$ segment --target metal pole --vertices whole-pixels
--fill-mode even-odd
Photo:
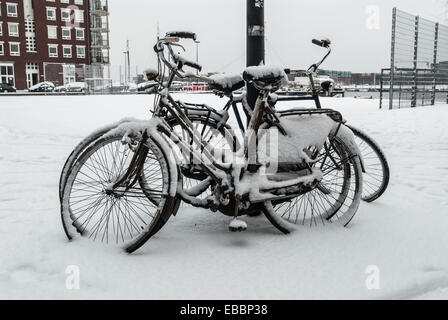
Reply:
[[[130,59],[130,53],[129,44],[129,40],[127,40],[127,53],[126,51],[127,57],[127,61],[128,77],[128,83],[132,82],[131,81],[131,76]]]
[[[391,48],[391,63],[390,72],[389,93],[389,109],[393,109],[394,84],[395,60],[395,48],[396,32],[397,12],[397,8],[393,8],[393,20],[392,27]]]
[[[381,70],[380,87],[380,109],[382,109],[383,103],[383,85],[384,73],[384,69]]]
[[[438,49],[438,45],[439,27],[439,23],[435,23],[435,31],[434,48],[433,67],[432,92],[431,101],[431,105],[435,105],[436,95],[437,75],[437,67]]]
[[[199,46],[200,42],[199,40],[195,40],[196,46],[196,63],[199,64]],[[199,70],[196,70],[196,74],[199,75]],[[199,80],[198,78],[197,81],[197,85],[199,81]]]
[[[257,66],[265,63],[265,34],[264,11],[264,0],[247,0],[247,40],[246,44],[247,48],[246,55],[246,66]],[[259,92],[252,85],[248,85],[248,102],[253,110]]]
[[[417,105],[417,100],[418,88],[417,84],[418,78],[418,54],[419,32],[419,16],[415,16],[415,31],[414,50],[414,54],[413,75],[413,85],[412,96],[411,107],[416,107]]]

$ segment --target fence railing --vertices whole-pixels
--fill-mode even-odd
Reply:
[[[412,107],[432,105],[439,101],[447,102],[446,92],[448,87],[448,27],[407,13],[394,8],[393,12],[390,68],[382,70],[381,85],[381,97],[380,108],[386,108],[386,104],[389,109],[405,107]]]

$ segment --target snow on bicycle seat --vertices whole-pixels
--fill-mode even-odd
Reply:
[[[214,82],[210,85],[211,89],[216,90],[222,92],[226,94],[231,94],[231,93],[244,87],[245,86],[245,82],[241,75],[240,74],[230,75],[221,74],[217,74],[210,77]]]
[[[249,67],[244,71],[243,76],[244,80],[248,82],[253,83],[259,87],[266,87],[270,86],[275,87],[279,87],[287,83],[288,81],[286,74],[283,68],[278,67],[264,66],[252,66],[254,67]]]

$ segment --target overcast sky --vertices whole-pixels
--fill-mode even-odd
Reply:
[[[266,63],[302,69],[308,66],[321,56],[323,50],[310,44],[312,38],[330,38],[333,43],[333,54],[323,67],[327,69],[360,72],[378,72],[383,67],[387,67],[390,57],[391,19],[393,6],[428,19],[446,22],[445,0],[278,0],[265,0],[266,40]],[[158,22],[162,34],[171,30],[190,30],[196,32],[201,43],[199,47],[199,59],[206,72],[240,72],[245,68],[246,0],[109,0],[110,10],[111,44],[111,54],[112,72],[115,77],[118,73],[118,66],[124,64],[124,52],[126,39],[130,39],[132,69],[134,74],[137,65],[140,71],[146,67],[155,66],[156,60],[152,48],[156,40]],[[192,60],[196,60],[196,48],[191,42],[186,55]]]

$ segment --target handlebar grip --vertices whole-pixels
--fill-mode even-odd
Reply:
[[[185,65],[197,70],[200,72],[202,71],[202,66],[196,63],[189,61],[184,60],[183,62],[182,60],[183,65]]]
[[[166,33],[166,37],[176,37],[184,39],[189,39],[196,40],[197,38],[196,34],[192,32],[180,31],[172,31],[174,32],[170,32]]]
[[[321,41],[316,39],[314,39],[313,38],[312,43],[318,46],[323,47],[324,45],[325,44]]]

